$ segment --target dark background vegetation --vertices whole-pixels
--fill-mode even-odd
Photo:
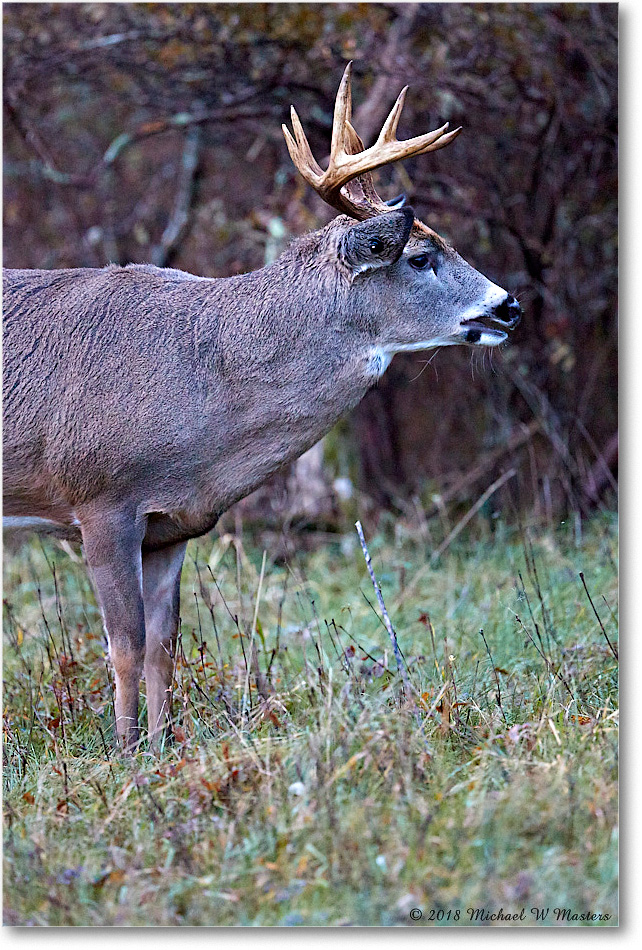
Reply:
[[[491,508],[547,521],[615,504],[617,465],[617,6],[613,4],[4,4],[4,262],[7,266],[48,268],[148,261],[217,277],[240,273],[269,263],[292,236],[324,224],[333,214],[306,186],[290,162],[280,127],[295,102],[316,156],[327,155],[335,94],[345,63],[354,60],[355,127],[370,145],[402,85],[411,86],[398,135],[406,139],[448,121],[465,129],[450,148],[380,172],[380,190],[387,198],[405,190],[419,216],[451,241],[468,261],[519,297],[526,314],[509,347],[483,357],[462,348],[396,358],[381,383],[326,442],[326,478],[348,474],[374,504],[435,515],[447,504],[470,504],[513,467],[517,473],[492,495]],[[272,494],[282,492],[285,479],[273,481]]]

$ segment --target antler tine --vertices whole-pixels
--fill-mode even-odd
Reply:
[[[331,142],[331,159],[341,151],[345,151],[344,144],[346,124],[351,119],[352,105],[351,84],[352,62],[349,62],[344,71],[335,102]]]
[[[294,106],[291,106],[291,119],[294,135],[300,152],[305,159],[310,168],[317,174],[323,174],[323,171],[314,158],[312,153],[306,136]]]
[[[397,129],[400,117],[404,104],[407,91],[409,87],[406,85],[400,93],[395,103],[382,128],[377,141],[382,142],[395,141]]]
[[[414,154],[421,155],[426,154],[429,152],[438,150],[448,145],[459,135],[463,128],[460,126],[453,130],[444,133],[433,143],[428,145],[424,148]]]
[[[300,151],[298,146],[285,124],[283,122],[282,129],[288,150],[293,163],[307,182],[313,184],[305,164],[301,159]]]
[[[344,143],[345,149],[348,154],[355,155],[365,150],[364,143],[352,125],[350,121],[346,121],[345,130],[346,134]]]

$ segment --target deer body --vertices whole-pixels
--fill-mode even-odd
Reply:
[[[127,498],[140,516],[148,518],[145,548],[193,537],[212,528],[223,511],[317,441],[347,409],[356,404],[368,388],[366,332],[349,340],[311,292],[286,296],[287,268],[276,265],[243,278],[203,280],[150,267],[60,272],[5,272],[5,515],[35,515],[65,527],[67,536],[80,535],[79,512],[103,498]],[[44,291],[49,305],[44,309],[37,300]],[[47,387],[33,387],[33,380],[47,380]]]
[[[116,726],[123,746],[131,748],[138,742],[138,691],[144,667],[150,732],[156,738],[169,723],[173,654],[179,611],[179,582],[186,542],[210,530],[225,510],[315,443],[377,382],[395,352],[462,343],[496,345],[520,317],[517,301],[467,264],[439,236],[415,220],[412,209],[390,210],[382,206],[371,214],[340,215],[325,228],[297,240],[273,265],[240,277],[209,279],[147,265],[54,271],[4,271],[4,514],[7,527],[31,527],[82,541],[110,643],[116,681]],[[360,170],[359,187],[370,196],[369,177]]]

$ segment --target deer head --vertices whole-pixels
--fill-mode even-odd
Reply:
[[[397,141],[396,133],[408,86],[401,91],[373,146],[366,148],[352,125],[351,62],[346,68],[336,97],[328,168],[324,171],[315,160],[296,111],[291,107],[292,135],[285,124],[282,128],[290,155],[301,175],[327,203],[360,224],[351,226],[344,218],[339,257],[352,279],[382,270],[372,290],[389,315],[388,333],[383,329],[379,347],[381,372],[396,352],[459,344],[495,346],[503,342],[522,317],[518,301],[468,265],[446,241],[417,218],[411,208],[394,209],[376,193],[372,175],[373,170],[411,156],[425,154],[445,147],[460,133],[461,127],[448,132],[448,122],[434,131],[403,141]]]

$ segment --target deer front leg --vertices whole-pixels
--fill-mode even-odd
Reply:
[[[143,530],[130,513],[110,513],[93,512],[85,517],[77,511],[81,526],[85,554],[108,636],[110,656],[114,668],[116,689],[115,702],[116,728],[119,743],[127,751],[133,751],[139,742],[138,713],[138,698],[145,653],[145,623],[142,590],[141,544]]]
[[[171,723],[171,694],[176,640],[178,630],[181,570],[187,543],[181,543],[151,552],[144,552],[142,558],[144,606],[146,637],[145,673],[150,743],[157,748],[164,735],[169,734]]]

